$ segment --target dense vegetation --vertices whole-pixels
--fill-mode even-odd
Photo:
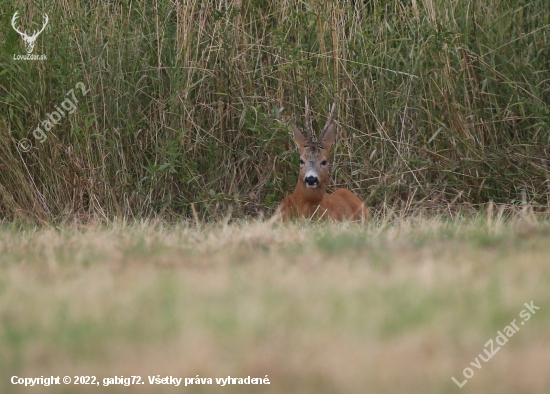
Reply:
[[[310,0],[158,1],[131,0],[76,2],[23,0],[16,3],[0,1],[0,218],[30,217],[42,220],[77,217],[135,217],[161,214],[170,217],[191,216],[193,205],[201,218],[216,217],[230,207],[239,215],[269,212],[295,186],[298,158],[289,133],[289,119],[302,123],[304,97],[309,97],[317,130],[323,123],[330,103],[336,98],[339,136],[331,165],[331,190],[342,185],[352,189],[374,208],[420,205],[439,208],[492,201],[509,204],[524,200],[539,209],[549,205],[550,12],[546,0],[349,0],[327,1]],[[23,41],[10,24],[15,10],[20,10],[19,24],[29,31],[40,28],[44,12],[51,22],[38,39],[33,54],[47,54],[47,61],[13,60],[26,52]],[[71,89],[75,89],[78,109],[62,118],[41,143],[31,133],[62,103]],[[26,137],[34,146],[27,152],[18,151],[18,142]],[[84,96],[77,86],[80,81],[90,91]]]

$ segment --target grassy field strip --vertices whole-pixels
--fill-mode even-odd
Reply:
[[[211,225],[198,229],[190,225],[163,225],[144,222],[124,225],[47,228],[19,228],[5,226],[0,229],[0,381],[8,383],[11,376],[95,375],[99,378],[130,375],[194,377],[268,377],[272,384],[261,389],[268,393],[429,393],[453,393],[459,390],[450,378],[462,376],[462,371],[482,350],[484,344],[518,315],[532,299],[541,308],[464,387],[470,393],[546,393],[550,387],[549,300],[550,227],[542,222],[514,219],[498,224],[481,219],[447,220],[435,218],[372,224],[364,228],[354,225],[295,224],[283,227],[258,221]],[[196,386],[184,388],[190,392],[259,392],[252,386]],[[146,385],[130,388],[139,392],[179,392],[175,387]],[[98,392],[98,387],[67,386],[63,392]],[[100,392],[130,392],[124,386],[109,386]],[[17,393],[19,387],[6,384],[1,392]],[[48,388],[35,388],[36,392],[61,392]]]

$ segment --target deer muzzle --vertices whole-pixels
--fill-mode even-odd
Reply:
[[[306,174],[304,181],[306,185],[306,187],[316,187],[320,184],[317,174],[312,171],[308,171]]]

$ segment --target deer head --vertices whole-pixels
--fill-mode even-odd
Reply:
[[[320,189],[324,191],[327,180],[328,167],[327,162],[331,148],[335,140],[335,124],[332,118],[334,113],[335,103],[332,104],[327,121],[318,140],[314,140],[309,114],[308,102],[306,98],[305,105],[305,126],[307,137],[292,123],[294,139],[300,151],[300,165],[299,182],[302,182],[308,188]]]
[[[18,11],[12,16],[12,26],[17,33],[21,35],[25,43],[26,49],[27,54],[31,54],[34,49],[35,43],[37,38],[44,30],[48,23],[49,19],[47,14],[45,14],[45,21],[41,30],[37,32],[36,29],[31,36],[27,35],[26,33],[21,31],[17,29],[16,25],[16,21],[18,17]]]

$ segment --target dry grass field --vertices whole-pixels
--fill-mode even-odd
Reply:
[[[281,225],[264,220],[172,225],[153,221],[39,228],[8,223],[0,227],[0,389],[1,393],[127,393],[132,392],[249,393],[453,393],[544,394],[550,390],[550,292],[550,225],[527,214],[504,219],[498,215],[461,218],[448,219],[443,217],[377,219],[367,226],[306,223]],[[100,386],[68,385],[29,388],[10,384],[11,377],[96,376]],[[515,319],[520,329],[480,370],[470,365],[488,342]],[[192,378],[213,378],[213,384],[182,387],[148,385],[148,376]],[[215,378],[236,377],[269,378],[271,385],[216,385]],[[138,375],[147,383],[139,386],[103,386],[103,378]],[[519,314],[531,300],[540,310],[521,326]],[[450,378],[464,381],[462,370],[470,366],[476,373],[461,390]]]

